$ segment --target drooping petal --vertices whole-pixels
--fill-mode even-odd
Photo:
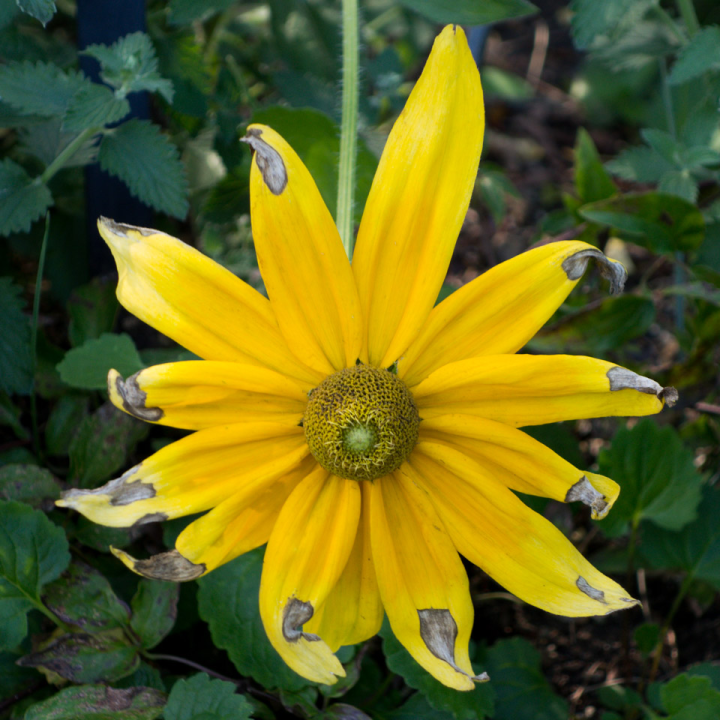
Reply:
[[[353,365],[359,357],[361,347],[362,321],[354,277],[335,224],[309,172],[297,155],[279,134],[264,125],[250,125],[245,140],[254,150],[250,182],[252,229],[260,268],[281,332],[296,356],[318,371],[328,373]]]
[[[473,620],[473,611],[466,572],[442,522],[425,491],[421,489],[403,472],[398,471],[364,487],[370,499],[370,528],[373,556],[381,598],[394,634],[418,663],[442,683],[458,690],[473,690],[473,680],[486,680],[487,676],[475,677],[469,658],[468,646]]]
[[[473,459],[445,445],[423,441],[417,445],[411,457],[409,475],[429,492],[455,546],[462,555],[481,568],[508,590],[526,602],[549,612],[570,617],[606,614],[638,604],[619,585],[596,570],[552,523],[533,511]]]
[[[484,109],[480,77],[461,27],[448,25],[438,36],[426,65],[388,139],[366,204],[358,235],[353,264],[363,314],[368,326],[367,347],[370,364],[387,368],[400,357],[424,324],[442,285],[457,238],[468,207],[477,172],[484,131]]]
[[[318,635],[323,639],[334,653],[342,646],[360,643],[376,634],[380,629],[384,613],[379,593],[373,561],[370,539],[368,493],[364,492],[361,518],[352,552],[340,578],[328,597],[305,627],[307,632]]]
[[[119,272],[118,299],[125,308],[142,320],[204,359],[245,363],[267,367],[301,380],[312,388],[323,378],[292,355],[279,330],[270,303],[262,295],[221,266],[181,241],[158,231],[121,224],[102,217],[98,222],[98,229],[113,253]]]
[[[332,476],[319,466],[316,470],[298,485],[283,506],[268,543],[264,563],[260,591],[260,612],[269,640],[287,664],[300,675],[316,682],[331,684],[346,673],[322,638],[302,630],[302,626],[312,618],[316,609],[320,607],[338,581],[350,556],[357,532],[361,508],[361,493],[357,482]]]
[[[602,274],[610,279],[612,293],[621,292],[627,273],[621,264],[608,258],[596,248],[579,241],[551,243],[528,251],[496,266],[455,292],[434,308],[419,334],[399,364],[398,371],[408,385],[413,386],[437,369],[452,362],[479,356],[515,353],[527,343],[550,318],[582,277],[590,259],[596,259]]]
[[[444,415],[423,421],[420,433],[421,440],[439,442],[469,456],[507,487],[520,492],[546,497],[563,502],[580,501],[589,506],[595,520],[606,516],[620,492],[619,486],[609,478],[579,470],[541,443],[524,433],[508,425],[484,418],[465,415]]]
[[[243,423],[202,430],[165,447],[138,465],[99,488],[90,490],[76,489],[68,490],[56,504],[75,509],[94,522],[114,527],[126,527],[201,512],[217,505],[241,488],[244,483],[278,478],[298,465],[309,453],[302,428],[274,423]]]
[[[559,355],[549,356],[504,355],[480,357],[456,362],[439,369],[413,389],[413,395],[423,419],[449,414],[464,414],[484,417],[517,427],[543,424],[566,420],[616,416],[642,416],[660,412],[666,401],[672,405],[678,395],[673,388],[662,388],[658,383],[614,364],[588,357]]]
[[[108,375],[108,391],[110,399],[116,407],[142,420],[185,429],[196,430],[239,422],[280,422],[297,426],[301,420],[307,401],[307,394],[298,382],[267,368],[239,363],[207,361],[188,361],[153,366],[136,373],[125,380],[113,369]]]

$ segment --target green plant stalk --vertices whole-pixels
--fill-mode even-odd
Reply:
[[[688,43],[688,39],[681,28],[678,24],[665,9],[658,5],[656,5],[651,8],[654,13],[668,28],[673,34],[683,47]]]
[[[676,0],[676,5],[680,14],[682,17],[691,38],[699,31],[700,26],[692,0]]]
[[[340,236],[349,259],[352,259],[354,244],[354,199],[358,120],[359,76],[359,20],[357,0],[342,0],[343,56],[342,85],[342,112],[339,159],[337,205],[336,221]]]
[[[103,127],[89,128],[83,131],[72,141],[65,147],[45,170],[40,177],[41,183],[47,183],[58,171],[62,169],[65,165],[82,146],[94,135],[103,131]]]

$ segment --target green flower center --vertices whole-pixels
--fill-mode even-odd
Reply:
[[[406,385],[393,372],[364,365],[357,365],[330,375],[311,392],[303,421],[307,442],[314,457],[326,470],[338,476],[355,480],[374,480],[394,471],[408,458],[417,441],[420,418],[412,396]]]

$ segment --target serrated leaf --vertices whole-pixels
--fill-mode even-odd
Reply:
[[[188,190],[184,167],[180,160],[178,150],[157,126],[148,121],[133,119],[106,134],[101,143],[98,158],[102,169],[119,178],[128,186],[132,194],[145,203],[160,211],[181,219],[187,214],[188,204],[187,198]]]
[[[627,148],[605,166],[613,174],[625,180],[644,183],[656,183],[665,172],[673,169],[673,165],[651,148],[643,146]]]
[[[479,24],[486,24],[528,15],[538,12],[538,8],[526,0],[455,0],[451,3],[441,0],[400,0],[403,5],[437,23],[452,23],[472,25]]]
[[[24,720],[154,720],[162,714],[166,696],[157,690],[145,687],[134,687],[126,689],[116,689],[102,685],[84,685],[84,686],[64,688],[48,699],[34,705],[25,712]]]
[[[604,0],[600,3],[595,0],[572,0],[569,7],[574,12],[571,23],[573,38],[577,47],[583,49],[589,46],[597,36],[610,32],[615,28],[629,9],[634,4],[635,0]]]
[[[19,8],[24,12],[34,17],[38,20],[45,26],[53,17],[57,10],[54,0],[16,0]]]
[[[240,674],[254,679],[266,688],[280,688],[290,691],[297,691],[311,683],[293,672],[283,661],[268,640],[259,613],[259,590],[264,550],[258,549],[237,558],[198,580],[198,606],[200,617],[208,623],[215,646],[225,650]]]
[[[600,523],[600,528],[615,536],[625,531],[628,524],[636,524],[646,520],[666,529],[677,530],[694,520],[701,495],[701,478],[694,465],[692,452],[684,446],[674,429],[668,426],[661,428],[651,419],[645,418],[631,429],[621,428],[613,439],[610,449],[602,453],[600,459],[601,473],[611,477],[620,484],[622,491],[609,516]]]
[[[179,595],[179,587],[177,583],[155,580],[141,579],[131,603],[133,614],[131,624],[132,630],[140,637],[142,648],[149,649],[155,647],[171,630],[177,617],[177,606]]]
[[[714,689],[709,678],[703,677],[692,677],[682,673],[661,687],[660,694],[663,705],[671,717],[700,703],[706,703],[715,713],[708,717],[717,717],[720,712],[720,692]],[[686,717],[691,718],[690,713]]]
[[[253,707],[244,697],[235,693],[236,687],[233,683],[211,679],[205,673],[200,673],[186,680],[179,680],[172,688],[164,714],[165,720],[225,720],[249,720]]]
[[[0,67],[0,99],[6,103],[26,114],[37,115],[45,117],[63,116],[72,98],[78,90],[90,82],[80,73],[72,71],[64,72],[54,64],[41,62],[33,63],[27,61],[22,63],[9,63]]]
[[[71,440],[84,418],[88,415],[89,399],[87,395],[79,395],[69,394],[61,397],[50,412],[45,429],[45,442],[48,455],[63,456],[68,455]]]
[[[575,149],[575,184],[578,196],[582,203],[587,203],[605,199],[616,194],[617,188],[603,166],[592,138],[584,128],[579,128]]]
[[[99,338],[86,340],[81,346],[68,351],[62,361],[56,366],[63,382],[73,387],[84,389],[105,389],[107,385],[107,377],[110,370],[115,369],[125,377],[133,374],[144,367],[133,341],[127,334],[102,333]]]
[[[668,162],[674,165],[677,165],[683,146],[670,133],[657,129],[646,129],[641,130],[640,134],[645,141],[651,148]]]
[[[82,87],[71,99],[63,120],[63,130],[79,132],[89,128],[98,128],[116,123],[130,113],[130,105],[126,98],[118,98],[108,87],[96,83],[92,83]]]
[[[37,178],[31,179],[21,166],[6,158],[0,162],[0,235],[7,236],[15,232],[25,232],[29,230],[32,223],[40,217],[53,203],[52,195],[48,187]]]
[[[0,391],[9,395],[14,393],[27,394],[31,391],[33,382],[32,372],[31,331],[29,318],[23,313],[24,302],[21,298],[21,289],[13,283],[11,278],[3,276],[0,280]]]
[[[668,79],[671,84],[681,84],[699,76],[708,71],[720,69],[720,26],[709,26],[702,29],[693,36],[691,41],[682,49]]]
[[[660,179],[658,186],[658,192],[679,197],[692,204],[696,202],[698,194],[698,187],[688,170],[667,171]]]
[[[477,684],[472,692],[458,692],[441,684],[417,663],[392,633],[389,623],[385,618],[380,634],[383,639],[383,651],[389,669],[401,676],[410,687],[419,691],[434,709],[451,713],[456,720],[481,720],[487,716],[495,717],[494,712],[495,689],[494,682]],[[481,670],[485,671],[484,665]]]
[[[0,500],[23,502],[35,508],[40,508],[45,505],[52,507],[52,502],[59,497],[60,489],[59,483],[49,471],[34,465],[22,464],[10,464],[0,467]]]
[[[0,649],[12,649],[20,643],[27,633],[26,612],[40,604],[40,593],[45,585],[58,577],[70,562],[67,540],[63,531],[52,523],[43,513],[21,503],[0,501]]]

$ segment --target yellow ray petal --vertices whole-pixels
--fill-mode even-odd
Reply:
[[[245,483],[280,477],[298,465],[309,453],[302,428],[272,423],[245,423],[202,430],[163,448],[146,460],[100,488],[90,490],[74,489],[66,491],[56,505],[75,509],[96,523],[116,527],[124,527],[201,512],[215,506],[238,491]]]
[[[358,235],[353,264],[362,310],[368,326],[367,342],[370,364],[388,367],[401,356],[425,322],[445,277],[454,246],[467,210],[477,173],[484,131],[484,108],[480,78],[461,27],[448,25],[438,36],[426,65],[388,139],[366,204]]]
[[[583,356],[564,356],[501,355],[474,358],[452,363],[436,371],[412,390],[422,419],[449,414],[463,414],[481,416],[517,427],[543,424],[565,420],[617,416],[643,416],[659,412],[666,401],[672,405],[678,395],[673,388],[663,388],[656,382],[611,363]]]
[[[280,333],[270,304],[262,295],[224,268],[181,241],[158,231],[121,224],[102,217],[98,222],[99,231],[113,253],[119,272],[117,295],[122,305],[139,318],[201,357],[209,360],[232,361],[268,367],[301,380],[313,387],[323,378],[292,355]]]
[[[480,567],[499,583],[524,601],[552,613],[572,617],[579,616],[602,615],[638,604],[619,585],[596,570],[582,556],[555,526],[533,511],[474,460],[444,445],[423,441],[417,445],[410,460],[403,468],[413,480],[429,492],[455,546],[461,554]]]
[[[226,362],[202,361],[188,361],[154,366],[141,371],[124,380],[114,369],[108,374],[108,391],[110,399],[116,407],[142,420],[185,429],[196,430],[227,424],[268,421],[296,425],[300,423],[307,401],[307,394],[298,383],[274,371],[257,366]]]
[[[362,324],[355,281],[336,226],[310,174],[298,156],[279,134],[264,125],[250,125],[245,140],[254,150],[250,181],[252,229],[260,269],[281,331],[295,355],[320,372],[327,373],[353,365],[360,355]]]
[[[445,415],[426,420],[421,424],[420,439],[442,443],[472,458],[497,480],[512,489],[521,492],[550,498],[563,502],[581,501],[591,508],[593,518],[599,519],[608,514],[620,491],[619,486],[609,478],[579,470],[541,443],[522,432],[508,425],[483,418],[466,415]]]
[[[470,597],[467,576],[461,561],[426,492],[417,487],[403,472],[396,472],[364,487],[370,499],[370,528],[373,556],[381,598],[394,634],[418,663],[442,683],[458,690],[473,690],[473,679],[486,680],[487,676],[475,677],[469,658],[468,646],[473,620],[473,607]]]
[[[319,635],[334,653],[343,645],[350,645],[362,642],[375,635],[380,629],[383,617],[383,609],[379,594],[373,561],[370,541],[368,495],[364,491],[362,515],[352,552],[340,578],[328,597],[305,627],[307,632]]]
[[[492,268],[448,297],[432,311],[423,328],[399,364],[398,373],[412,387],[435,370],[449,363],[473,357],[515,353],[527,343],[548,320],[581,278],[591,258],[598,261],[601,273],[610,279],[612,293],[622,290],[626,276],[625,268],[618,262],[608,259],[598,250],[583,242],[570,241],[551,243],[521,254]]]
[[[260,589],[260,612],[269,640],[288,665],[300,675],[316,682],[331,684],[346,672],[321,637],[303,631],[302,626],[309,621],[328,596],[340,577],[351,553],[357,531],[361,508],[361,493],[357,482],[331,476],[320,466],[297,486],[282,508],[266,550]]]

